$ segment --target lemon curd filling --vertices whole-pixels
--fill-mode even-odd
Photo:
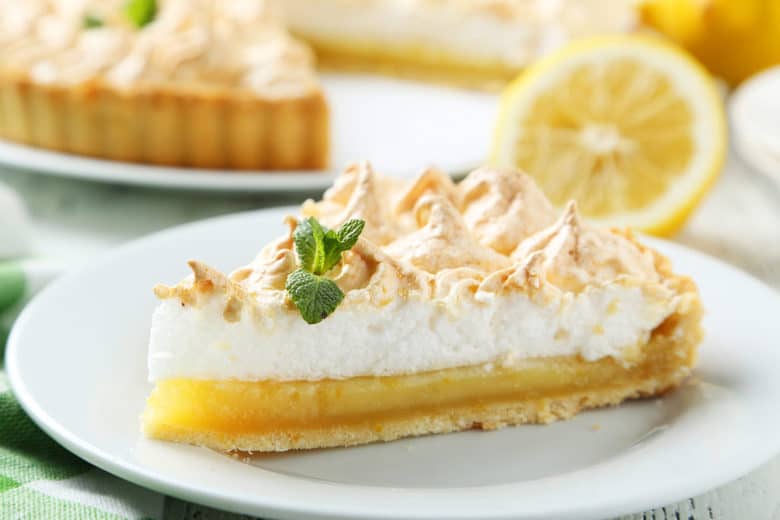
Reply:
[[[191,262],[192,276],[175,286],[158,286],[154,292],[162,300],[153,317],[149,353],[149,377],[155,384],[142,422],[147,436],[228,450],[267,451],[342,446],[478,427],[486,430],[520,423],[543,423],[570,417],[582,409],[615,404],[626,399],[657,394],[679,385],[691,371],[700,337],[701,307],[694,282],[673,274],[667,259],[637,242],[630,234],[598,229],[580,221],[573,203],[559,216],[530,179],[517,171],[482,168],[457,184],[437,169],[426,169],[413,182],[383,177],[365,163],[348,168],[319,202],[305,202],[301,219],[288,218],[289,233],[267,246],[253,262],[227,276],[199,262]],[[293,280],[308,280],[308,289],[328,287],[329,304],[323,307]],[[359,220],[360,232],[340,236],[340,232]],[[341,251],[331,257],[327,243]]]

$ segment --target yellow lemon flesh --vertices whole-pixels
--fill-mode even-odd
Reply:
[[[653,39],[634,36],[615,36],[577,42],[540,61],[507,87],[503,95],[491,161],[494,165],[519,168],[532,175],[555,204],[560,206],[575,198],[582,213],[598,223],[612,226],[629,227],[660,235],[669,235],[681,226],[717,176],[722,166],[726,148],[726,129],[722,102],[711,78],[702,67],[682,51]]]

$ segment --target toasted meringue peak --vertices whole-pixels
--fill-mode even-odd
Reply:
[[[154,287],[154,294],[161,299],[178,298],[183,306],[187,305],[198,306],[216,294],[220,295],[224,300],[223,318],[229,322],[234,322],[239,320],[243,305],[247,300],[247,296],[243,289],[218,270],[198,261],[189,261],[188,265],[192,271],[192,275],[176,286],[170,287],[160,284]]]
[[[601,285],[617,280],[628,279],[651,283],[657,282],[659,278],[652,253],[639,247],[635,243],[612,231],[595,228],[583,222],[577,211],[576,203],[572,202],[568,203],[564,212],[554,224],[523,241],[512,254],[511,258],[521,263],[536,266],[544,280],[561,289],[579,291],[589,285]]]
[[[503,254],[510,254],[523,239],[553,223],[555,219],[555,212],[551,204],[529,176],[513,170],[490,168],[480,168],[463,180],[458,187],[464,220],[473,233],[478,236],[481,243]]]
[[[401,237],[387,246],[386,250],[390,256],[396,257],[430,273],[458,267],[472,267],[487,272],[502,268],[509,264],[508,259],[489,248],[482,247],[468,230],[457,208],[447,199],[439,195],[427,194],[418,200],[414,210],[415,219],[421,227],[416,231]]]
[[[429,300],[432,292],[434,279],[430,274],[415,267],[389,254],[386,250],[375,245],[369,240],[361,238],[351,250],[364,261],[373,266],[373,274],[366,282],[365,289],[367,294],[358,297],[362,299],[367,296],[369,301],[380,304],[387,304],[397,297],[416,297]],[[342,260],[342,270],[346,261]],[[344,260],[349,261],[349,256]]]
[[[248,267],[242,269],[235,272],[231,275],[231,279],[237,280],[240,279],[242,283],[251,287],[253,286],[261,289],[276,290],[281,290],[285,289],[287,276],[297,268],[295,253],[292,248],[281,248],[276,250],[272,257],[270,255],[260,257]]]
[[[477,291],[482,283],[485,276],[485,272],[478,269],[467,267],[448,269],[443,270],[437,273],[435,281],[435,298],[446,301],[457,302],[465,298],[472,297]]]
[[[322,202],[318,204],[308,201],[304,204],[303,211],[304,216],[316,216],[327,226],[335,228],[350,219],[359,218],[367,223],[362,235],[380,246],[388,243],[398,234],[387,194],[396,190],[392,179],[378,177],[369,162],[364,162],[349,166],[332,187],[326,191]]]
[[[281,290],[285,288],[287,276],[297,267],[293,241],[293,234],[297,226],[297,220],[291,216],[287,216],[284,221],[288,228],[288,233],[265,246],[252,263],[236,270],[229,276],[230,280],[246,288],[251,292],[253,288],[257,288],[269,290]]]
[[[359,241],[326,276],[334,280],[345,293],[343,305],[360,304],[384,305],[398,298],[435,299],[454,306],[468,299],[476,303],[507,292],[558,298],[563,293],[578,293],[615,283],[637,287],[659,299],[668,295],[658,266],[664,266],[662,257],[636,243],[629,235],[594,227],[582,221],[572,201],[556,220],[554,209],[529,177],[518,172],[481,167],[456,185],[438,169],[428,168],[411,182],[379,176],[367,162],[349,166],[319,202],[306,201],[301,216],[316,216],[325,226],[336,227],[350,218],[361,218],[367,222]],[[192,262],[194,277],[174,288],[158,287],[156,294],[161,298],[178,297],[197,304],[197,294],[212,289],[246,300],[269,302],[284,306],[286,277],[298,267],[292,237],[298,221],[289,216],[287,233],[264,248],[251,264],[234,272],[229,278],[202,264]]]
[[[395,211],[397,215],[414,209],[416,202],[427,192],[431,192],[442,196],[455,203],[458,198],[456,187],[452,180],[446,173],[435,167],[430,167],[423,170],[419,176],[403,191],[401,196],[395,206]]]

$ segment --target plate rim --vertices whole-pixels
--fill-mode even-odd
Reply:
[[[85,180],[111,184],[199,191],[212,190],[231,192],[248,190],[259,192],[288,192],[324,190],[331,185],[336,175],[336,169],[312,170],[238,170],[157,165],[113,160],[56,151],[15,142],[0,138],[0,163],[8,168],[35,174]]]
[[[398,517],[386,512],[367,511],[354,504],[352,508],[330,510],[308,505],[306,501],[291,503],[281,502],[260,504],[248,499],[198,487],[132,461],[117,458],[99,447],[81,439],[57,419],[56,413],[47,412],[34,397],[24,381],[18,358],[21,342],[20,338],[29,321],[34,321],[39,303],[60,287],[121,256],[138,248],[143,248],[147,242],[167,239],[198,227],[210,225],[226,225],[231,221],[240,222],[248,218],[274,217],[297,212],[297,206],[284,206],[230,214],[196,221],[162,230],[128,242],[99,255],[76,270],[61,277],[48,286],[27,305],[17,319],[8,338],[5,356],[5,368],[11,389],[22,408],[39,427],[57,442],[73,453],[97,467],[128,481],[160,493],[239,513],[270,515],[279,518],[295,518],[301,515],[319,518],[360,518],[389,519]],[[700,480],[677,486],[674,490],[663,490],[645,494],[640,502],[636,497],[618,498],[607,504],[594,504],[574,511],[559,508],[542,511],[493,511],[480,517],[487,519],[530,518],[594,518],[607,515],[619,515],[685,499],[731,481],[751,471],[780,453],[780,434],[772,441],[768,437],[762,449],[750,451],[737,463],[731,462],[729,471],[718,473],[700,471]],[[717,258],[674,242],[643,236],[642,240],[665,251],[677,251],[693,256],[698,261],[708,262],[750,281],[771,294],[780,302],[780,293],[761,280]],[[421,510],[408,518],[431,519],[444,517],[434,512]],[[412,494],[416,492],[434,493],[465,489],[456,487],[435,489],[407,489]],[[518,487],[529,481],[521,481],[516,483],[488,485],[480,489]],[[365,489],[361,485],[337,484],[345,489]],[[277,475],[280,479],[307,480],[303,478]],[[453,516],[448,514],[447,518],[476,518],[472,515]],[[590,466],[570,473],[575,474],[594,466]],[[406,488],[378,488],[398,491]]]
[[[329,188],[344,169],[357,161],[334,165],[322,170],[236,170],[172,166],[127,162],[73,154],[40,148],[0,138],[0,165],[10,170],[45,176],[127,186],[199,192],[216,191],[223,193],[298,193],[321,192]],[[454,178],[461,178],[467,173],[485,164],[487,159],[448,164],[444,170]],[[414,176],[404,176],[398,171],[384,171],[389,175],[410,179]]]

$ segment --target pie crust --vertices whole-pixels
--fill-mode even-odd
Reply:
[[[300,169],[315,170],[327,167],[329,152],[328,107],[322,92],[317,90],[295,98],[269,99],[229,91],[215,92],[175,87],[129,92],[119,91],[108,85],[82,85],[76,86],[44,85],[0,71],[0,137],[21,143],[58,151],[120,161],[203,168],[249,170]]]

